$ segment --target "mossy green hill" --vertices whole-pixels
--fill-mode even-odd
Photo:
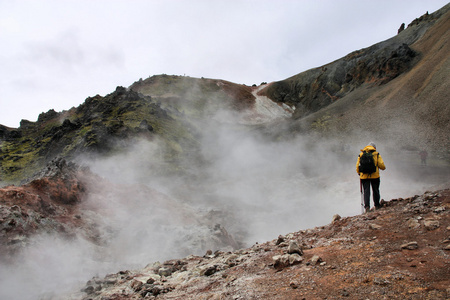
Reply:
[[[58,155],[72,159],[81,155],[89,157],[113,155],[125,150],[130,145],[138,141],[152,141],[156,139],[163,144],[164,151],[157,157],[152,158],[162,172],[182,172],[180,162],[184,158],[198,161],[199,133],[204,119],[209,117],[220,109],[240,110],[251,106],[252,95],[249,87],[219,80],[192,78],[181,76],[158,75],[136,82],[129,88],[117,87],[116,91],[103,97],[98,95],[87,98],[83,104],[67,111],[57,112],[53,110],[40,114],[36,122],[22,120],[19,128],[15,129],[0,126],[1,152],[1,180],[6,183],[18,183],[43,167],[49,161]]]
[[[3,130],[2,155],[1,167],[3,181],[16,182],[24,179],[41,168],[50,160],[56,156],[61,156],[71,158],[81,155],[87,156],[106,155],[111,155],[122,150],[133,141],[141,139],[152,140],[157,136],[168,145],[162,159],[167,160],[176,160],[178,156],[183,154],[183,150],[194,149],[197,143],[191,128],[183,118],[164,109],[155,100],[118,86],[116,91],[104,97],[98,96],[87,98],[85,102],[78,107],[59,113],[52,110],[41,114],[36,122],[22,121],[19,129],[9,130]]]

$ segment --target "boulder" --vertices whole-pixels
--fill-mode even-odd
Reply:
[[[303,259],[298,253],[293,253],[295,254],[289,254],[279,255],[275,256],[272,258],[274,262],[274,268],[279,269],[283,268],[300,263],[304,260]]]
[[[296,241],[290,241],[288,248],[288,254],[292,254],[296,253],[300,255],[303,255],[303,253],[302,249],[301,249]]]

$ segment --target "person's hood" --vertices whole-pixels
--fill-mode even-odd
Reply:
[[[370,145],[365,146],[367,147],[363,147],[365,148],[361,150],[361,152],[365,151],[370,152],[375,152],[376,150],[377,149]]]

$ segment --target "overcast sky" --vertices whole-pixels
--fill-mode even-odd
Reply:
[[[391,0],[387,1],[333,0],[176,0],[0,0],[0,124],[17,128],[21,119],[36,121],[39,114],[53,108],[57,111],[67,110],[84,102],[85,98],[99,94],[103,96],[114,91],[117,86],[129,87],[134,81],[158,74],[181,75],[222,79],[249,85],[281,80],[311,68],[323,65],[356,50],[366,47],[394,36],[402,23],[408,24],[428,11],[432,13],[447,4],[447,0]]]

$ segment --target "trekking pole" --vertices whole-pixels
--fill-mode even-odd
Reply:
[[[361,200],[361,213],[363,214],[365,212],[364,201],[364,194],[362,186],[362,181],[360,178],[360,184]]]

